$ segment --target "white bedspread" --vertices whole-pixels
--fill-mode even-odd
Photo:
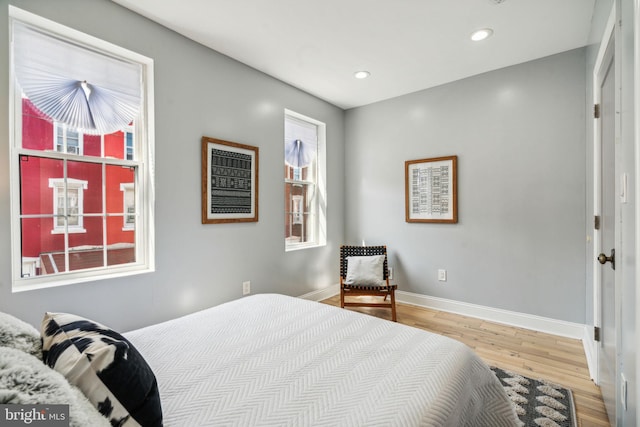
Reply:
[[[139,350],[153,369],[158,380],[166,427],[233,426],[486,426],[493,427],[517,425],[515,414],[502,387],[492,372],[468,347],[454,340],[418,329],[322,304],[286,296],[261,294],[247,297],[180,318],[124,334]]]

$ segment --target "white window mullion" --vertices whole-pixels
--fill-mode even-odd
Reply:
[[[106,174],[106,165],[103,163],[101,170],[102,180],[102,192],[101,208],[102,228],[103,266],[107,266],[108,256],[107,224],[107,212],[106,203],[107,197]]]
[[[69,228],[67,211],[68,207],[68,198],[67,194],[68,182],[68,170],[66,158],[63,162],[63,185],[64,219],[63,223],[64,225],[64,254],[65,270],[66,272],[70,271],[69,246]]]

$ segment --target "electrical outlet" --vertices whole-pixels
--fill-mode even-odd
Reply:
[[[627,411],[627,381],[624,375],[625,374],[621,374],[621,397],[620,397],[623,410]]]
[[[250,281],[246,281],[241,285],[243,286],[242,290],[244,295],[250,294],[251,290],[250,289],[251,282]]]
[[[388,267],[388,279],[391,280],[393,279],[393,269],[392,267]]]
[[[438,280],[441,281],[446,281],[447,279],[447,271],[443,269],[439,269],[438,272]]]

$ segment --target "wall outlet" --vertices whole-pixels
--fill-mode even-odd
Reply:
[[[393,280],[393,269],[392,267],[388,267],[388,278],[389,280]]]
[[[250,294],[251,290],[250,289],[251,282],[249,281],[244,281],[242,285],[242,289],[243,295],[247,295]]]
[[[620,397],[623,410],[626,411],[627,409],[627,381],[624,375],[625,374],[621,374],[621,395]]]
[[[446,281],[447,279],[447,271],[443,269],[439,269],[438,272],[438,280],[441,281]]]

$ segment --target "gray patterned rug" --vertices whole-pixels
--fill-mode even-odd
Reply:
[[[521,426],[530,427],[576,427],[575,407],[571,390],[544,380],[537,380],[495,367],[490,367],[502,383],[514,406],[521,422]]]

